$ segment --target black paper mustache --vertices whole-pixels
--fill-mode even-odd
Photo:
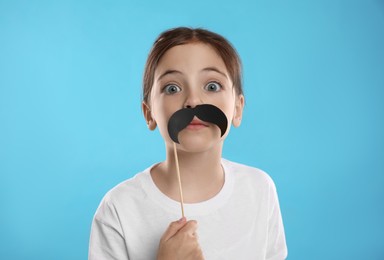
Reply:
[[[213,105],[207,104],[203,104],[197,106],[193,108],[184,108],[177,111],[170,117],[168,124],[168,131],[171,138],[174,142],[179,143],[178,139],[178,135],[180,131],[187,127],[192,121],[195,116],[201,120],[205,122],[213,123],[219,127],[221,131],[221,136],[223,136],[227,130],[228,122],[227,118],[223,112],[217,107]]]

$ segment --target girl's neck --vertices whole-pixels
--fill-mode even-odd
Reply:
[[[184,203],[195,203],[207,200],[215,196],[221,189],[224,183],[224,172],[221,165],[222,144],[206,151],[192,153],[178,150],[178,158],[182,185],[184,198]],[[179,194],[176,167],[173,146],[167,147],[166,146],[166,152],[167,156],[165,161],[159,164],[151,170],[152,177],[156,185],[164,194],[173,199],[179,201]]]

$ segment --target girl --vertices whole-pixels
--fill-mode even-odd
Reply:
[[[120,184],[107,193],[96,212],[92,226],[89,253],[89,260],[105,259],[134,260],[164,259],[168,260],[205,259],[286,259],[287,251],[283,225],[276,190],[273,182],[269,176],[261,170],[225,160],[221,158],[223,145],[231,124],[235,127],[240,126],[244,103],[241,78],[241,67],[240,60],[235,50],[228,41],[218,34],[202,29],[193,29],[181,27],[169,30],[161,34],[155,42],[147,60],[144,74],[142,107],[145,119],[150,130],[158,128],[165,142],[166,150],[166,160],[150,167],[128,180]],[[195,108],[201,105],[212,105],[222,111],[228,121],[228,127],[221,131],[217,125],[200,119],[197,115],[178,133],[176,146],[178,161],[174,155],[174,139],[170,137],[168,123],[175,112],[183,108]],[[180,200],[177,173],[177,160],[180,168],[186,218],[180,218]]]

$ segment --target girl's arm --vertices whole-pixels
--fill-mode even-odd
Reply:
[[[275,185],[272,183],[270,190],[270,209],[268,225],[268,240],[266,256],[266,260],[281,260],[286,259],[287,255],[287,249],[285,235],[279,203]]]
[[[118,221],[114,207],[103,201],[99,207],[93,220],[91,231],[89,247],[89,251],[88,260],[103,260],[107,259],[116,260],[129,260],[128,254],[124,237]]]

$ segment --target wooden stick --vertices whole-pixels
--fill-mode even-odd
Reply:
[[[184,208],[183,195],[181,181],[179,165],[177,151],[176,147],[176,143],[174,143],[174,153],[176,166],[178,182],[179,186],[180,199],[182,215],[183,219],[185,217],[184,212]]]

